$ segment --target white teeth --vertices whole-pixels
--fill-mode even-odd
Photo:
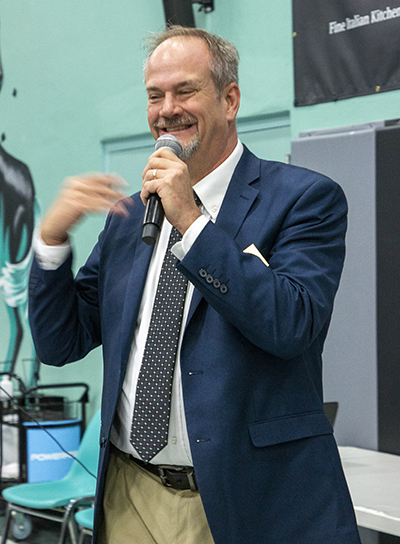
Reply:
[[[164,130],[168,132],[174,131],[178,131],[185,130],[190,127],[188,126],[190,125],[183,125],[185,126],[168,127],[164,127]]]

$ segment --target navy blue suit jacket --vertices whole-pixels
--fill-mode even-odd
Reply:
[[[343,265],[347,207],[341,187],[321,174],[279,163],[259,160],[246,149],[232,178],[216,223],[208,223],[177,268],[196,286],[182,345],[181,362],[186,419],[197,480],[215,544],[360,544],[354,516],[331,427],[323,411],[321,354]],[[103,484],[108,462],[110,430],[123,381],[152,249],[141,241],[143,206],[137,194],[128,219],[111,214],[90,257],[74,281],[70,259],[56,271],[42,271],[35,261],[30,280],[30,321],[39,358],[45,363],[61,365],[81,358],[102,343],[104,360],[104,382],[97,515],[101,515]],[[270,266],[257,256],[243,251],[253,244]]]

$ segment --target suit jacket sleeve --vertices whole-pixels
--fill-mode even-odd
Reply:
[[[90,351],[101,344],[101,318],[99,309],[98,290],[98,275],[99,258],[101,251],[101,235],[98,243],[95,247],[85,266],[85,281],[75,281],[72,272],[72,254],[57,270],[43,270],[34,257],[29,280],[29,319],[31,331],[37,355],[42,362],[59,366],[82,358]]]

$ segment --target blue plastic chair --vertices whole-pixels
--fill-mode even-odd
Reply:
[[[80,529],[80,533],[79,544],[83,544],[84,539],[85,535],[91,536],[93,533],[94,511],[94,508],[87,508],[80,510],[75,513],[75,519]]]
[[[64,544],[68,527],[72,544],[77,544],[77,527],[73,515],[77,506],[82,504],[82,499],[95,494],[97,472],[99,453],[100,411],[98,411],[91,420],[84,434],[76,456],[67,475],[60,480],[50,482],[26,483],[7,488],[2,491],[2,496],[7,502],[2,542],[6,542],[11,523],[12,517],[15,513],[20,513],[60,522],[61,526],[59,544]]]

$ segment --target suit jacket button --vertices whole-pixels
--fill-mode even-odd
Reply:
[[[199,276],[203,278],[205,278],[207,275],[207,271],[204,269],[200,269],[199,272]]]
[[[223,294],[227,293],[228,289],[226,285],[225,284],[221,284],[220,288],[220,292]]]
[[[205,279],[206,279],[206,282],[210,284],[213,283],[214,279],[212,275],[208,274]]]
[[[219,289],[221,285],[221,282],[217,279],[215,279],[213,283],[213,286],[217,289]]]

